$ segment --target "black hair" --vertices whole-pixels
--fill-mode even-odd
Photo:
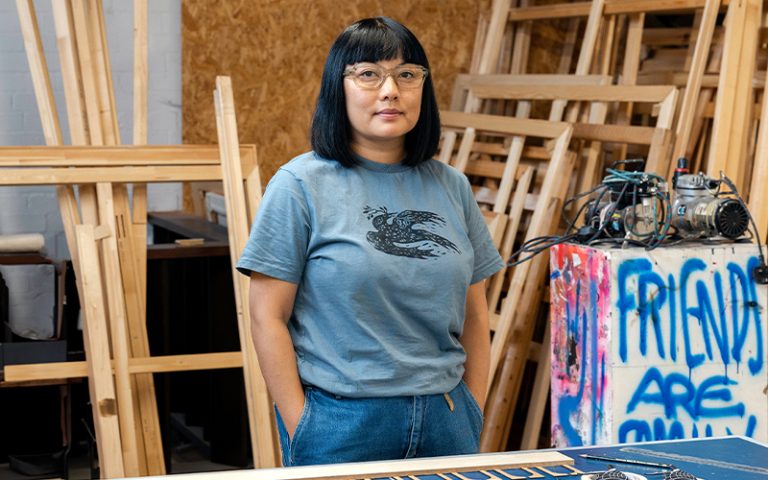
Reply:
[[[376,62],[401,57],[405,63],[413,63],[429,68],[426,53],[414,34],[403,25],[388,17],[374,17],[360,20],[347,27],[337,38],[331,48],[325,63],[321,85],[311,125],[311,142],[313,150],[322,157],[339,161],[343,165],[349,167],[357,163],[350,147],[351,129],[346,107],[343,85],[343,72],[346,66],[361,62]],[[438,147],[440,132],[440,120],[431,77],[427,75],[423,85],[420,115],[416,125],[405,135],[405,165],[416,165],[433,157]]]

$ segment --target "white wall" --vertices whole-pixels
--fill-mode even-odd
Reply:
[[[181,0],[151,0],[149,4],[149,70],[148,143],[153,144],[181,144]],[[0,0],[0,146],[45,144],[14,1]],[[0,234],[29,233],[41,233],[45,236],[48,255],[55,259],[69,258],[53,187],[0,187]],[[125,144],[132,141],[132,122],[133,2],[129,0],[104,0],[104,12],[121,137]],[[69,134],[50,2],[46,0],[35,0],[35,6],[65,142],[69,143]],[[179,184],[150,185],[148,208],[152,211],[181,209],[181,189]]]

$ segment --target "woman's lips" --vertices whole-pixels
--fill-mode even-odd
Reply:
[[[399,117],[402,113],[402,112],[396,109],[385,109],[380,111],[379,111],[375,114],[378,116],[385,119],[390,118],[395,118]]]

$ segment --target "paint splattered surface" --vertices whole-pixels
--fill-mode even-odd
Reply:
[[[764,441],[768,440],[768,397],[762,392],[768,382],[766,335],[766,286],[756,284],[751,272],[757,264],[757,250],[753,245],[687,246],[653,250],[593,248],[575,245],[559,245],[551,251],[552,391],[553,438],[558,447],[734,435],[742,435]]]

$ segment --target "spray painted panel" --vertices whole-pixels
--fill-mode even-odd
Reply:
[[[692,246],[688,245],[651,250],[561,245],[551,248],[552,396],[552,438],[558,447],[717,436],[734,434],[768,442],[768,364],[766,300],[768,287],[756,284],[751,271],[759,264],[755,245]]]

